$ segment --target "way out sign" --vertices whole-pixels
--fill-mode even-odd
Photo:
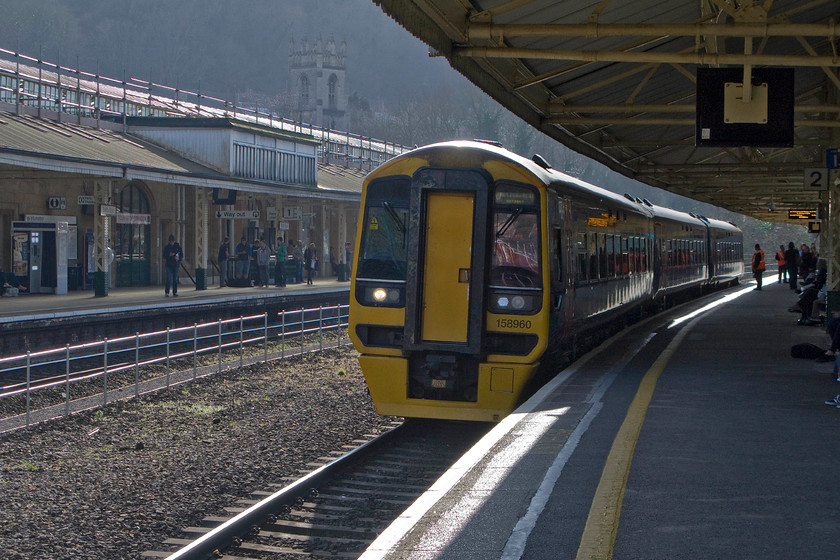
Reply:
[[[232,211],[218,210],[216,213],[216,217],[220,219],[244,219],[255,220],[259,219],[260,215],[259,211],[253,210]]]

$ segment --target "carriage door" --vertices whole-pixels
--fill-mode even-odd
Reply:
[[[426,168],[417,172],[412,181],[409,228],[409,278],[407,288],[406,329],[408,349],[477,356],[480,352],[480,337],[484,320],[482,280],[485,267],[489,180],[483,172]]]
[[[475,402],[477,398],[478,376],[485,312],[482,280],[485,274],[489,177],[482,171],[425,168],[417,172],[412,179],[409,220],[405,336],[404,347],[409,363],[408,396],[414,398]]]
[[[423,284],[421,310],[421,340],[425,342],[453,342],[465,344],[468,339],[470,288],[472,246],[475,193],[429,192],[426,198],[426,216]]]

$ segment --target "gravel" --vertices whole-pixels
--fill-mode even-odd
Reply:
[[[390,426],[393,419],[376,415],[357,361],[357,353],[350,346],[295,358],[248,366],[137,399],[132,399],[0,436],[0,510],[5,514],[0,529],[0,555],[5,559],[137,559],[146,550],[163,550],[162,542],[169,537],[182,537],[181,527],[198,525],[206,515],[224,515],[224,507],[287,476],[294,476],[311,462],[366,434],[377,433]]]

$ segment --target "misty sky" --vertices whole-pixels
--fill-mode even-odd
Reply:
[[[0,0],[0,48],[19,52],[118,79],[134,77],[230,99],[237,93],[250,89],[270,96],[286,89],[289,39],[335,38],[336,42],[346,41],[349,90],[373,101],[392,104],[402,97],[421,96],[432,89],[444,87],[472,87],[441,58],[429,58],[427,47],[388,17],[370,0]]]

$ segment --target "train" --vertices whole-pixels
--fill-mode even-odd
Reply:
[[[448,141],[413,149],[384,163],[364,179],[351,277],[349,331],[376,410],[383,416],[497,422],[514,410],[540,383],[590,345],[628,323],[669,304],[723,285],[737,284],[744,271],[742,231],[731,223],[663,207],[633,196],[617,194],[553,169],[539,154],[529,160],[487,141]]]

